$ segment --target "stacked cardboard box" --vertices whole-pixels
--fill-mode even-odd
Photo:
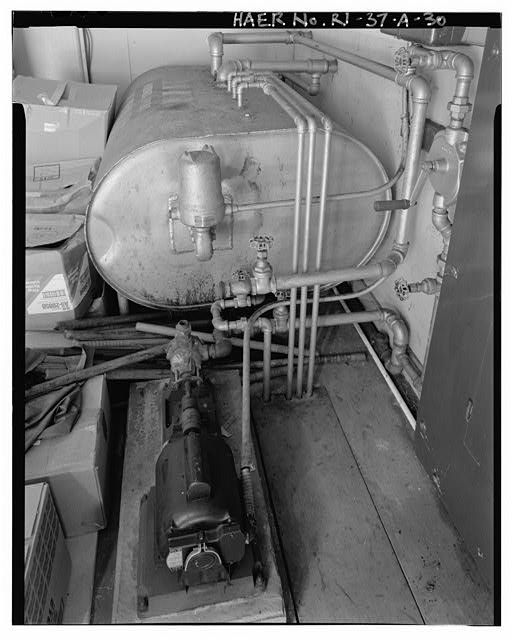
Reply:
[[[95,85],[18,76],[13,80],[13,101],[23,104],[26,120],[26,208],[29,214],[39,214],[28,219],[26,243],[26,329],[52,329],[59,321],[82,317],[87,311],[94,297],[96,281],[87,253],[82,225],[99,159],[103,153],[114,115],[117,88],[112,85]],[[60,214],[71,215],[73,219],[69,224]]]
[[[107,525],[109,509],[107,486],[108,474],[107,464],[110,427],[110,407],[106,381],[104,376],[97,376],[87,381],[82,388],[81,414],[72,429],[68,434],[38,441],[25,453],[25,484],[45,482],[50,486],[55,503],[66,537],[74,537],[101,530]]]

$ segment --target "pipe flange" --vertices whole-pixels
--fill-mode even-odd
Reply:
[[[445,208],[446,208],[455,202],[459,191],[468,134],[464,129],[460,129],[453,132],[448,132],[445,130],[438,132],[434,138],[431,148],[428,155],[427,161],[433,163],[437,167],[436,171],[430,172],[429,177],[431,184],[435,191],[443,197]]]

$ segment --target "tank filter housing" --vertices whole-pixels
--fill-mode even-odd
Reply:
[[[214,227],[223,220],[225,213],[225,203],[221,188],[221,171],[220,160],[212,146],[204,145],[203,149],[196,151],[186,151],[179,157],[179,178],[178,215],[181,222],[190,228],[196,251],[196,258],[200,261],[206,261],[212,258],[213,251],[212,236]]]

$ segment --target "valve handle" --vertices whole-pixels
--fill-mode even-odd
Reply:
[[[408,73],[412,66],[411,63],[411,58],[409,50],[405,47],[400,47],[394,54],[393,62],[393,66],[396,71],[402,75]]]
[[[250,275],[248,272],[243,269],[238,269],[232,273],[232,281],[243,281],[247,279]]]
[[[249,242],[250,246],[258,251],[264,251],[270,249],[273,245],[274,240],[272,236],[268,235],[257,235],[250,238]]]

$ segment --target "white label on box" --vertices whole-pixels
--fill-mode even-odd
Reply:
[[[66,281],[63,274],[55,274],[27,308],[27,314],[32,315],[46,313],[54,313],[68,311],[72,308]]]
[[[55,133],[60,127],[60,123],[56,122],[45,122],[43,127],[43,131],[46,133]]]
[[[81,267],[74,296],[72,301],[69,291],[66,280],[63,274],[55,274],[27,308],[27,313],[30,315],[65,312],[76,308],[80,303],[89,289],[91,282],[88,259],[87,253],[83,258]]]

